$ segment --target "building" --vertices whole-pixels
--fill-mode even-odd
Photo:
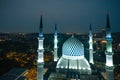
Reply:
[[[58,49],[57,42],[58,44],[57,35],[57,27],[55,26],[54,42],[54,65],[50,65],[54,67],[54,68],[53,72],[48,69],[45,74],[49,74],[46,76],[48,76],[47,80],[100,80],[104,79],[101,72],[98,70],[94,64],[93,56],[93,42],[92,38],[93,38],[91,25],[90,24],[89,35],[89,50],[88,48],[89,56],[89,62],[84,55],[85,52],[84,45],[82,42],[73,35],[65,41],[62,47],[62,55],[59,60],[57,54]],[[107,13],[107,27],[106,32],[107,30],[106,37],[106,42],[107,40],[106,49],[106,72],[107,80],[114,80],[113,75],[113,63],[112,54],[113,56],[112,47],[112,41],[110,29],[109,19],[109,15]],[[44,63],[43,56],[44,50],[43,45],[44,39],[43,34],[43,30],[42,15],[41,17],[40,26],[40,30],[38,40],[38,53],[37,66],[38,76],[38,80],[42,80],[44,79],[43,76]]]

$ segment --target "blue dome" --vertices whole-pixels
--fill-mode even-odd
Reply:
[[[83,56],[84,54],[84,47],[82,43],[83,42],[81,42],[76,38],[74,36],[70,37],[68,40],[67,39],[63,45],[62,50],[63,55],[70,56]]]

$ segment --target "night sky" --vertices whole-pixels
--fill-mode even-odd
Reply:
[[[67,32],[78,33],[76,32],[83,33],[88,33],[88,29],[90,24],[92,24],[93,30],[95,32],[101,32],[101,28],[105,27],[106,23],[106,13],[109,12],[110,16],[110,23],[112,28],[112,32],[120,32],[120,0],[0,0],[0,32],[38,32],[40,19],[40,16],[42,13],[43,17],[44,32],[53,32],[54,30],[54,25],[57,24],[58,28],[58,32],[62,32],[62,33]]]

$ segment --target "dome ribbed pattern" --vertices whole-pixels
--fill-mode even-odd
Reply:
[[[70,56],[83,56],[84,54],[84,47],[82,43],[83,42],[81,42],[73,36],[66,41],[65,42],[63,45],[62,50],[63,55]]]

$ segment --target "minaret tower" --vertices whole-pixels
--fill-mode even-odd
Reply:
[[[107,40],[106,47],[106,53],[105,51],[106,57],[106,68],[107,80],[114,80],[113,71],[114,70],[113,63],[113,54],[114,54],[112,50],[112,43],[111,30],[109,19],[109,15],[107,12],[107,16],[106,27],[106,42]]]
[[[89,32],[89,63],[95,64],[94,63],[93,58],[93,41],[92,28],[90,23]]]
[[[38,54],[37,65],[37,80],[43,80],[43,69],[44,63],[43,56],[44,58],[43,54],[44,52],[43,43],[44,39],[43,32],[43,26],[42,17],[41,15],[40,24],[39,32],[38,43],[38,51],[37,49]]]
[[[54,61],[57,61],[58,59],[57,53],[58,47],[57,46],[58,42],[57,35],[57,25],[55,23],[55,27],[54,40]]]

